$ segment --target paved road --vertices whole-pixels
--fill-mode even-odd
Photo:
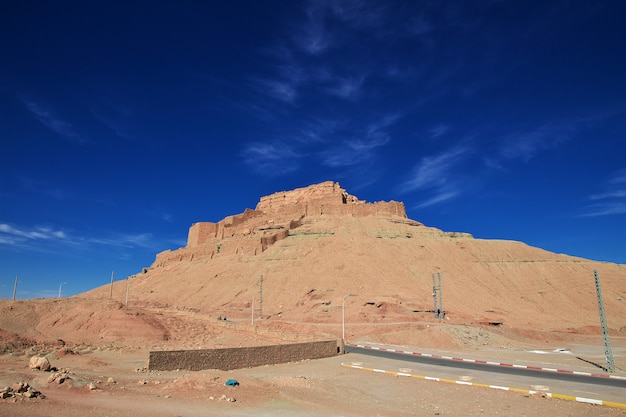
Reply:
[[[522,389],[529,389],[533,386],[546,386],[550,392],[578,397],[592,398],[611,402],[626,403],[626,380],[605,378],[564,373],[550,372],[521,368],[499,366],[405,354],[400,353],[362,348],[348,345],[346,349],[346,362],[353,361],[363,362],[365,366],[394,371],[401,369],[410,368],[414,374],[457,380],[462,377],[478,383],[512,387]]]

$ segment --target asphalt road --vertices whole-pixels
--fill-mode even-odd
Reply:
[[[547,387],[549,392],[613,402],[626,403],[626,380],[536,370],[530,369],[500,366],[405,354],[395,352],[367,349],[347,345],[346,350],[346,361],[361,362],[370,367],[393,371],[400,369],[411,369],[411,373],[421,375],[456,380],[461,378],[470,379],[474,382],[523,389],[530,389],[534,386],[540,386]]]

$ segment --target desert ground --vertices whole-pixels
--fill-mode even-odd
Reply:
[[[154,263],[119,281],[107,282],[83,294],[58,299],[0,300],[0,388],[8,386],[0,402],[0,416],[169,416],[407,416],[611,416],[626,415],[626,410],[509,392],[370,373],[341,366],[341,361],[352,361],[349,355],[230,371],[209,370],[160,372],[147,370],[149,351],[258,346],[293,342],[300,336],[340,339],[344,329],[347,343],[376,343],[434,352],[451,352],[510,362],[535,360],[524,355],[531,350],[569,349],[586,353],[581,361],[571,356],[550,356],[544,367],[583,369],[587,372],[603,372],[603,343],[595,277],[600,276],[609,333],[614,344],[617,373],[626,371],[626,266],[556,254],[515,241],[476,239],[467,233],[442,231],[407,218],[402,203],[368,203],[346,193],[337,183],[329,182],[261,198],[257,208],[214,222],[196,223],[190,227],[187,246],[156,253]],[[32,356],[46,356],[54,370],[50,372],[29,369]],[[235,377],[241,385],[225,387],[225,381]],[[446,318],[434,318],[440,305]]]
[[[127,308],[102,300],[103,308],[95,314],[102,319],[119,323],[118,314],[158,321],[169,336],[167,341],[158,335],[148,335],[140,326],[134,329],[132,320],[127,323],[124,332],[141,335],[141,340],[134,338],[131,343],[106,341],[103,335],[111,334],[86,325],[81,343],[41,337],[36,340],[6,330],[2,332],[3,354],[0,358],[0,388],[24,382],[43,395],[30,398],[20,395],[0,400],[0,415],[5,416],[149,416],[314,416],[325,415],[348,416],[531,416],[540,415],[563,416],[624,416],[626,410],[488,389],[397,377],[343,367],[340,363],[354,360],[350,353],[330,358],[228,371],[211,370],[197,371],[151,371],[146,368],[149,350],[231,346],[250,346],[286,342],[280,337],[263,337],[244,326],[234,330],[222,321],[193,312],[141,307]],[[551,340],[514,341],[487,328],[475,328],[439,322],[433,319],[419,325],[422,343],[412,348],[455,352],[459,354],[480,354],[504,361],[524,361],[524,352],[532,347],[546,349],[568,346],[594,345],[597,352],[602,338],[575,334],[566,340],[561,336]],[[24,322],[34,318],[32,305],[41,303],[48,312],[51,304],[74,312],[76,317],[94,301],[73,297],[62,300],[1,301],[3,323],[10,313]],[[353,325],[347,333],[354,343],[383,342],[390,337],[382,325]],[[571,355],[549,359],[560,361],[560,368],[585,368],[587,372],[602,372],[595,366],[572,359]],[[614,340],[618,373],[626,369],[626,339],[618,338]],[[46,356],[54,369],[47,372],[28,368],[31,356]],[[241,385],[233,387],[225,386],[226,380],[235,378]],[[598,355],[588,358],[600,363]],[[376,338],[377,328],[382,337]],[[375,327],[360,334],[367,327]]]

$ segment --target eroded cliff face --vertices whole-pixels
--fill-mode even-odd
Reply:
[[[255,209],[246,209],[243,213],[227,217],[217,223],[207,222],[197,222],[189,228],[187,246],[178,250],[159,253],[153,266],[162,266],[171,262],[196,259],[200,257],[213,257],[225,254],[238,254],[255,255],[261,253],[276,242],[289,236],[289,232],[301,226],[304,219],[327,215],[362,217],[376,215],[406,219],[406,211],[403,203],[394,201],[369,203],[347,193],[337,182],[329,181],[294,190],[278,192],[261,198]]]

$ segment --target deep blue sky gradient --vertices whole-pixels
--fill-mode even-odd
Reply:
[[[4,5],[0,20],[0,298],[11,298],[15,276],[19,274],[18,298],[44,297],[79,293],[109,281],[113,270],[119,280],[150,265],[159,251],[185,246],[188,227],[197,221],[214,221],[255,206],[261,196],[329,180],[338,181],[348,192],[366,201],[393,200],[405,202],[409,218],[443,230],[468,232],[479,238],[516,240],[548,250],[603,261],[626,263],[626,24],[625,1],[570,2],[456,1],[318,1],[36,2],[27,0]]]

